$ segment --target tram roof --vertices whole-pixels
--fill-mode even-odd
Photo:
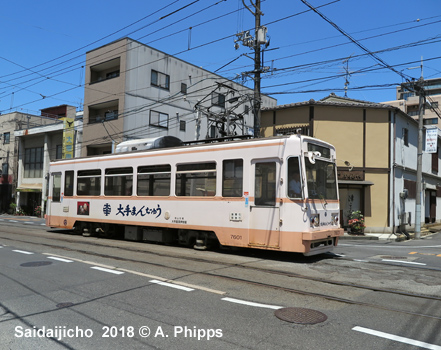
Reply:
[[[275,136],[263,138],[255,138],[243,140],[236,140],[217,142],[213,142],[213,140],[204,140],[196,141],[184,142],[184,145],[175,147],[159,148],[140,150],[126,152],[106,154],[96,155],[92,155],[81,157],[66,159],[51,160],[51,163],[60,163],[70,161],[79,161],[96,159],[97,161],[102,159],[115,157],[122,158],[131,155],[136,154],[175,151],[178,149],[196,149],[206,147],[219,147],[226,146],[224,147],[232,146],[243,143],[270,142],[277,140],[295,139],[301,137],[302,140],[313,140],[327,146],[334,148],[334,146],[325,141],[304,135],[282,135],[278,136]]]

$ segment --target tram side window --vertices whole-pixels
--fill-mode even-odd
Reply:
[[[224,160],[223,163],[222,193],[222,197],[242,197],[243,191],[243,159],[234,159],[232,160]]]
[[[276,200],[276,162],[264,162],[262,163],[256,163],[255,168],[255,205],[270,206],[275,206]]]
[[[133,167],[125,167],[123,168],[113,168],[105,170],[105,179],[104,192],[106,196],[132,196],[133,174]]]
[[[64,191],[64,196],[73,196],[74,175],[74,171],[67,171],[65,172]]]
[[[99,196],[101,192],[101,169],[95,169],[93,170],[86,170],[78,171],[77,178],[77,195]]]
[[[176,184],[176,196],[215,196],[216,192],[216,162],[209,162],[207,163],[203,163],[185,164],[177,165]]]
[[[302,198],[302,188],[300,171],[299,162],[299,157],[290,157],[288,160],[288,198]]]
[[[61,202],[61,175],[60,173],[58,174],[53,174],[52,185],[52,202]]]
[[[171,172],[171,165],[155,165],[153,166],[144,166],[138,167],[137,178],[137,196],[170,196]]]

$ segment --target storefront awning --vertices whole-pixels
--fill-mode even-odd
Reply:
[[[42,184],[23,184],[17,188],[16,191],[19,192],[42,192]]]
[[[370,181],[365,181],[347,180],[338,180],[338,183],[342,185],[357,185],[370,186],[374,185],[374,183]]]

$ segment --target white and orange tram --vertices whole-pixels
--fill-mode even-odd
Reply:
[[[224,246],[256,248],[313,255],[331,251],[343,233],[340,223],[335,150],[332,145],[314,138],[299,135],[176,147],[54,161],[50,163],[49,191],[47,204],[46,225],[54,228],[73,229],[85,235],[95,235],[112,237],[118,234],[129,240],[152,242],[175,243],[205,247],[216,242]]]

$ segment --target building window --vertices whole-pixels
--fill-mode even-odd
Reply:
[[[186,122],[184,121],[180,121],[180,131],[186,131]]]
[[[9,144],[10,142],[10,132],[7,132],[3,134],[3,144]]]
[[[56,152],[55,159],[62,159],[62,145],[56,145]]]
[[[170,76],[163,73],[157,72],[159,71],[152,70],[151,73],[151,85],[154,86],[159,87],[166,90],[169,90],[170,80]]]
[[[216,138],[216,127],[213,125],[211,125],[209,131],[209,138]]]
[[[249,108],[250,110],[249,105],[245,105],[244,108],[244,114],[248,115],[249,113]]]
[[[437,148],[437,152],[433,153],[432,154],[431,160],[432,170],[433,173],[438,174],[439,166],[439,158],[438,156],[439,152],[439,148]]]
[[[162,113],[155,111],[151,110],[150,113],[150,125],[160,127],[167,129],[168,129],[168,114]]]
[[[118,119],[119,101],[117,100],[107,102],[103,103],[94,105],[89,107],[89,123],[101,123],[105,121],[109,121],[113,120]]]
[[[216,192],[216,162],[210,162],[208,163],[182,164],[177,166],[176,183],[176,196],[215,196]]]
[[[225,95],[218,93],[214,93],[216,92],[212,93],[212,105],[215,106],[223,108],[225,108]]]
[[[408,134],[408,130],[407,128],[403,128],[403,142],[405,146],[409,146]]]
[[[37,148],[29,148],[25,149],[24,170],[24,178],[41,178],[43,170],[43,147],[39,147]]]
[[[181,83],[181,93],[186,95],[187,93],[187,84],[183,83]]]
[[[110,79],[115,78],[120,76],[120,59],[119,57],[109,61],[103,62],[96,65],[90,67],[90,84],[96,83]]]
[[[437,101],[434,101],[430,102],[430,104],[428,103],[426,103],[425,108],[431,108],[433,109],[438,108],[439,104],[439,102]]]
[[[1,173],[0,175],[7,176],[9,173],[9,164],[7,163],[3,163],[2,166]]]
[[[408,191],[408,198],[413,199],[417,198],[416,197],[416,183],[415,181],[409,180],[404,179],[404,189],[407,189]]]
[[[423,119],[423,124],[425,125],[429,125],[438,124],[438,118],[426,118],[428,119]]]

